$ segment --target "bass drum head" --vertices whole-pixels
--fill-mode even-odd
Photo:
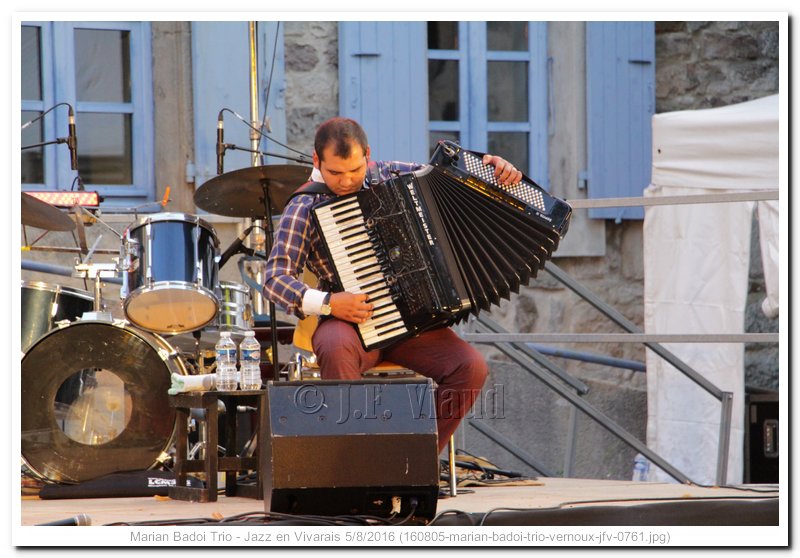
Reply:
[[[24,463],[35,473],[45,480],[64,483],[78,483],[116,472],[146,470],[157,464],[159,457],[174,443],[176,411],[169,404],[167,391],[171,385],[171,373],[186,375],[185,367],[166,341],[156,335],[103,321],[79,321],[49,333],[37,341],[23,357],[21,367],[21,446]]]

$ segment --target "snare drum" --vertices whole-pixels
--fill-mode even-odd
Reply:
[[[89,292],[68,287],[40,282],[31,282],[21,281],[21,348],[24,352],[31,344],[43,335],[56,327],[56,323],[65,320],[72,321],[82,316],[84,312],[91,312],[94,308],[94,298]]]
[[[176,411],[169,405],[168,394],[173,374],[187,375],[187,369],[177,352],[160,336],[134,328],[123,322],[114,323],[102,321],[87,320],[75,322],[50,332],[36,342],[23,357],[21,365],[21,448],[23,461],[35,475],[46,481],[70,483],[78,483],[116,472],[144,470],[155,466],[175,440]]]
[[[172,334],[197,330],[212,322],[217,317],[218,301],[213,288],[217,284],[218,266],[217,259],[219,243],[212,226],[196,216],[176,213],[163,213],[142,218],[138,224],[130,229],[125,236],[123,284],[121,295],[124,299],[124,313],[131,322],[146,330],[162,334]]]

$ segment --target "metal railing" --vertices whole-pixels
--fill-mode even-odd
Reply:
[[[491,344],[562,397],[572,404],[564,473],[567,477],[572,470],[576,428],[574,409],[578,409],[625,443],[635,449],[676,480],[688,484],[695,484],[690,478],[610,418],[581,397],[589,391],[587,386],[545,358],[543,354],[534,348],[534,343],[575,342],[630,342],[643,344],[720,402],[720,424],[716,474],[716,484],[722,486],[726,482],[730,442],[733,393],[722,390],[659,343],[777,343],[780,337],[775,333],[716,334],[711,335],[683,334],[646,334],[635,324],[549,260],[543,269],[627,332],[623,334],[530,334],[510,333],[489,318],[480,315],[474,323],[476,331],[461,334],[468,342]],[[620,207],[774,200],[778,200],[778,190],[645,198],[624,198],[569,201],[574,209],[597,207]],[[544,465],[496,431],[474,419],[467,422],[502,447],[545,476],[552,476]]]

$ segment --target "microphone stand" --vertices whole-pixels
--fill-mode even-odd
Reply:
[[[258,111],[258,84],[257,67],[256,22],[252,21],[248,23],[250,54],[250,84],[251,136],[251,160],[252,166],[257,166],[259,154],[259,136],[256,132]],[[271,299],[268,304],[268,310],[270,318],[273,376],[273,381],[278,382],[280,378],[279,369],[276,310],[275,304]],[[265,247],[265,252],[267,256],[271,251],[273,239],[272,206],[268,183],[262,180],[262,186],[264,193],[264,212],[266,224]],[[255,225],[257,220],[253,219]]]
[[[55,140],[24,146],[19,149],[22,151],[34,148],[41,147],[54,144],[65,144],[69,142],[69,137],[62,137]]]
[[[234,144],[225,143],[223,146],[226,150],[235,150],[247,152],[263,156],[269,156],[276,157],[306,165],[311,165],[312,161],[308,159],[308,157],[303,155],[301,158],[297,158],[286,155],[256,150],[240,147]]]

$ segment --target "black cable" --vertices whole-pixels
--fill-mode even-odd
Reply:
[[[465,512],[461,510],[445,510],[435,515],[428,524],[429,526],[433,526],[437,520],[446,515],[462,515],[466,516],[471,526],[474,526],[475,524],[472,517],[472,514]]]
[[[70,110],[74,112],[73,108],[69,103],[65,102],[60,102],[46,110],[38,116],[22,125],[22,129],[23,129],[41,119],[50,112],[60,106],[67,106]]]
[[[76,182],[80,183],[79,184],[79,191],[83,190],[83,185],[82,180],[81,180],[79,175],[76,175],[72,182],[70,189],[70,191],[74,191]]]
[[[284,144],[268,135],[263,133],[263,131],[258,129],[236,112],[228,108],[224,108],[220,110],[220,114],[226,111],[232,114],[249,128],[259,134],[259,136],[269,140],[273,142],[310,160],[311,156],[301,151]]]
[[[261,129],[263,130],[266,126],[268,102],[272,83],[277,52],[278,39],[281,21],[278,21],[276,27],[274,44],[273,45],[272,59],[269,78],[268,77],[265,98],[265,105],[264,114],[262,121]]]

